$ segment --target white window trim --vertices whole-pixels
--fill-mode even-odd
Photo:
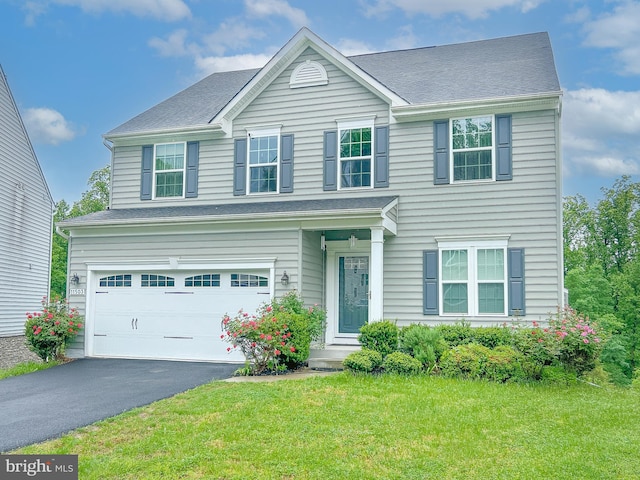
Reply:
[[[246,163],[247,167],[246,182],[246,189],[247,195],[257,196],[264,195],[277,195],[280,191],[280,179],[281,157],[281,127],[271,127],[269,128],[257,128],[247,129],[247,134]],[[276,190],[272,192],[251,192],[250,186],[251,180],[251,170],[252,166],[250,162],[251,142],[251,137],[266,137],[269,136],[277,136],[277,151],[276,174]],[[269,164],[256,164],[253,168],[265,166]]]
[[[495,152],[496,136],[496,123],[494,114],[488,114],[486,115],[479,114],[467,116],[452,118],[449,121],[449,164],[451,184],[482,183],[492,182],[495,181],[496,173],[496,156]],[[489,150],[489,148],[485,147],[458,149],[454,152],[453,143],[453,121],[472,118],[491,117],[492,121],[492,144],[490,148],[491,152],[491,165],[492,171],[490,179],[460,180],[455,180],[454,173],[454,153],[469,151]]]
[[[337,126],[337,186],[338,190],[346,190],[350,191],[359,190],[368,190],[373,188],[374,178],[374,171],[375,163],[374,159],[375,151],[375,132],[374,116],[366,117],[367,118],[336,120]],[[370,177],[370,186],[352,187],[342,187],[341,172],[341,165],[342,161],[340,145],[341,131],[347,129],[355,129],[358,128],[371,128],[371,134]],[[367,157],[349,157],[349,160]]]
[[[152,183],[152,199],[164,200],[179,199],[185,199],[186,183],[187,151],[186,146],[186,142],[166,142],[162,143],[154,144],[153,156]],[[164,170],[156,171],[156,157],[157,147],[165,145],[183,145],[183,169]],[[182,195],[178,196],[162,197],[158,197],[156,194],[156,173],[163,173],[180,172],[181,170],[183,174],[182,189]]]
[[[458,317],[462,316],[479,317],[508,317],[508,276],[507,253],[508,241],[505,239],[492,239],[494,240],[458,241],[438,241],[438,275],[439,315],[446,317]],[[477,291],[479,283],[477,279],[477,251],[482,249],[502,249],[504,257],[503,268],[504,302],[503,313],[479,313],[479,308]],[[444,313],[444,299],[443,276],[442,268],[443,266],[442,256],[444,250],[467,250],[468,270],[467,284],[468,304],[468,312],[464,313]]]

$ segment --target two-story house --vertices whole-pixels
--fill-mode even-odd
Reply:
[[[111,209],[64,222],[70,232],[69,269],[81,278],[71,302],[86,314],[86,333],[70,352],[74,355],[210,360],[243,360],[227,353],[219,322],[226,312],[253,311],[262,302],[296,288],[308,304],[320,304],[327,309],[326,346],[354,345],[361,324],[387,318],[401,324],[467,321],[474,325],[492,325],[517,319],[542,320],[562,302],[560,115],[561,93],[548,34],[540,33],[460,44],[346,57],[304,27],[261,69],[215,73],[104,135],[112,150]]]
[[[42,298],[49,295],[53,209],[54,203],[50,192],[2,68],[0,66],[0,169],[2,173],[0,177],[0,336],[24,335],[25,312],[40,310]]]

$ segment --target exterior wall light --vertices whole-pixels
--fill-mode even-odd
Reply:
[[[74,273],[71,278],[70,280],[72,284],[77,286],[78,285],[80,280],[77,274],[75,273]]]
[[[283,286],[287,286],[289,283],[289,277],[286,272],[285,270],[281,278],[281,283]]]

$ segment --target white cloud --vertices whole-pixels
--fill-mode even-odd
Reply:
[[[400,28],[400,32],[394,37],[390,39],[387,43],[387,47],[393,50],[399,50],[410,49],[416,47],[419,43],[418,37],[414,34],[412,25],[406,25]]]
[[[30,108],[25,111],[22,117],[30,137],[35,142],[39,142],[54,145],[58,145],[59,143],[72,140],[77,134],[72,125],[66,120],[62,114],[55,110],[46,108]]]
[[[256,28],[250,27],[244,23],[235,19],[232,19],[221,23],[216,31],[203,37],[203,47],[216,55],[223,55],[229,49],[238,49],[245,48],[251,45],[251,40],[262,39],[267,35],[264,32]]]
[[[462,14],[471,19],[484,18],[488,15],[490,11],[497,10],[507,7],[518,8],[521,12],[525,13],[535,8],[546,0],[450,0],[446,1],[404,0],[377,0],[372,4],[364,0],[361,3],[364,8],[366,16],[372,16],[383,15],[395,8],[399,8],[409,15],[420,14],[424,14],[437,17],[447,14],[458,13]]]
[[[217,57],[211,56],[207,57],[197,56],[195,59],[195,64],[197,68],[204,76],[215,72],[241,70],[255,68],[261,68],[271,59],[271,55],[261,54],[240,54],[235,56]]]
[[[338,41],[335,46],[336,49],[345,56],[359,55],[363,54],[372,53],[377,51],[364,42],[358,40],[350,39],[343,38]]]
[[[636,150],[637,140],[640,136],[640,91],[610,91],[602,89],[582,89],[565,92],[563,103],[563,140],[565,164],[565,175],[570,176],[576,174],[594,174],[611,177],[626,174],[640,174],[640,156]]]
[[[148,42],[149,46],[156,49],[160,55],[167,57],[182,56],[188,55],[196,47],[193,45],[187,45],[186,43],[187,31],[183,29],[179,29],[169,35],[166,40],[156,37],[151,38]]]
[[[98,14],[108,11],[118,13],[129,13],[141,17],[151,17],[166,21],[174,21],[191,17],[191,12],[189,8],[183,0],[54,0],[42,1],[30,0],[25,6],[27,13],[27,23],[32,24],[37,16],[43,14],[48,6],[53,4],[57,5],[78,7],[83,11],[87,13]]]
[[[615,55],[622,65],[621,74],[640,75],[640,29],[640,2],[634,1],[627,1],[616,6],[611,13],[604,14],[596,19],[585,24],[586,38],[584,44],[588,46],[616,49]]]
[[[278,16],[286,18],[294,27],[299,28],[309,25],[309,20],[304,11],[290,6],[288,2],[284,0],[245,0],[245,8],[247,15],[260,18],[272,16]]]

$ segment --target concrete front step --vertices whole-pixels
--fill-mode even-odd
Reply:
[[[343,368],[342,362],[346,356],[355,351],[360,350],[361,346],[349,345],[329,345],[322,348],[312,348],[310,352],[310,356],[308,360],[308,364],[309,368],[319,370],[342,370]]]

